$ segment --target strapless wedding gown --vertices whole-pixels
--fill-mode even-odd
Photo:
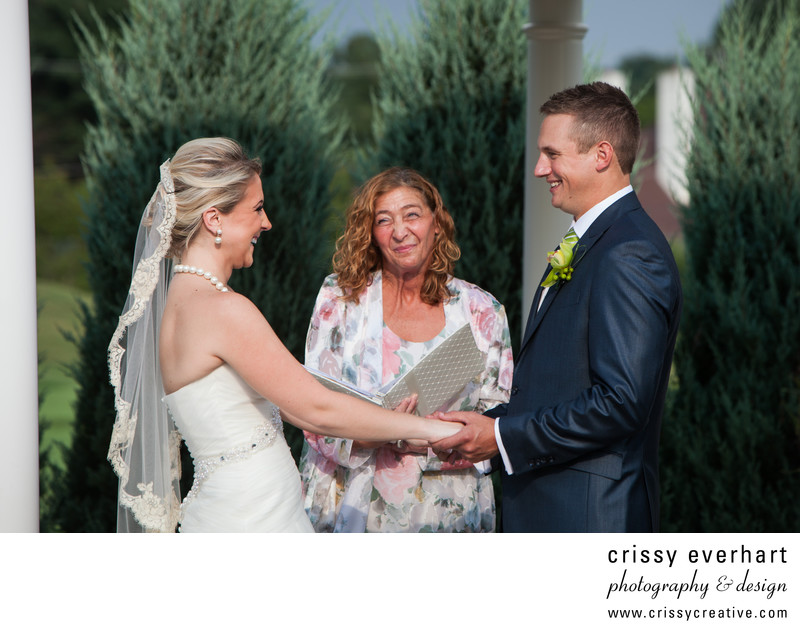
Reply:
[[[204,377],[165,397],[165,401],[193,459],[195,472],[193,486],[181,505],[180,532],[314,532],[303,506],[300,477],[283,434],[283,428],[277,407],[259,395],[229,365],[223,365]]]

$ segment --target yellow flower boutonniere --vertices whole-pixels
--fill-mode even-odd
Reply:
[[[547,259],[552,268],[549,274],[541,284],[542,287],[549,287],[570,280],[574,271],[573,264],[574,252],[578,239],[573,229],[571,228],[559,245],[558,249],[547,253]]]

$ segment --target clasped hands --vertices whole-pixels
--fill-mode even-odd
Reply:
[[[407,453],[428,454],[429,442],[425,440],[417,439],[412,440],[400,440],[391,442],[375,441],[354,441],[353,448],[370,449],[375,449],[387,446],[399,453]],[[401,401],[394,409],[394,411],[403,413],[412,414],[415,412],[418,401],[418,395],[413,394]]]
[[[475,463],[487,460],[499,453],[495,437],[494,426],[495,420],[477,413],[468,411],[452,411],[450,412],[436,412],[426,417],[429,418],[460,423],[464,426],[460,431],[444,439],[431,443],[421,440],[406,440],[389,443],[395,451],[402,453],[427,453],[428,447],[432,449],[439,459],[454,465],[460,460],[466,460]],[[394,408],[397,412],[414,413],[417,403],[417,395],[411,395]],[[360,448],[377,448],[388,444],[383,442],[355,441],[354,446]]]
[[[453,411],[449,412],[436,412],[426,418],[461,423],[464,427],[460,431],[444,439],[430,443],[430,447],[439,459],[452,465],[463,466],[463,460],[467,460],[473,463],[477,463],[491,458],[499,453],[496,441],[494,427],[495,419],[471,411]],[[427,452],[428,444],[423,441],[398,441],[404,444],[397,447],[399,451],[401,446],[407,451],[418,452]],[[417,403],[416,394],[405,400],[396,408],[397,411],[414,412]]]
[[[452,411],[450,412],[436,412],[428,417],[446,421],[463,423],[464,427],[456,434],[431,444],[431,448],[441,460],[451,463],[461,459],[465,459],[475,463],[490,459],[499,453],[494,430],[495,419],[471,411]]]
[[[464,427],[457,433],[428,445],[440,459],[450,464],[455,464],[462,459],[475,463],[490,459],[499,453],[494,432],[495,419],[470,411],[452,411],[450,412],[437,412],[427,417],[444,421],[461,423]],[[427,452],[428,443],[424,441],[397,441],[402,444],[396,446],[396,451],[423,453]]]

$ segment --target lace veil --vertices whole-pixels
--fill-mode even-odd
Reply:
[[[158,358],[158,344],[161,321],[172,267],[171,260],[166,257],[171,245],[171,234],[176,218],[175,193],[168,159],[160,168],[161,179],[142,216],[134,253],[132,279],[128,296],[108,350],[110,380],[114,389],[116,416],[108,457],[119,480],[117,532],[174,532],[178,521],[180,501],[180,437],[163,401],[164,394]]]

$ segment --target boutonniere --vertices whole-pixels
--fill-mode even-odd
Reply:
[[[541,285],[546,288],[569,281],[574,270],[574,264],[577,264],[574,258],[578,237],[572,229],[570,230],[561,242],[556,251],[547,252],[547,259],[552,269]]]

